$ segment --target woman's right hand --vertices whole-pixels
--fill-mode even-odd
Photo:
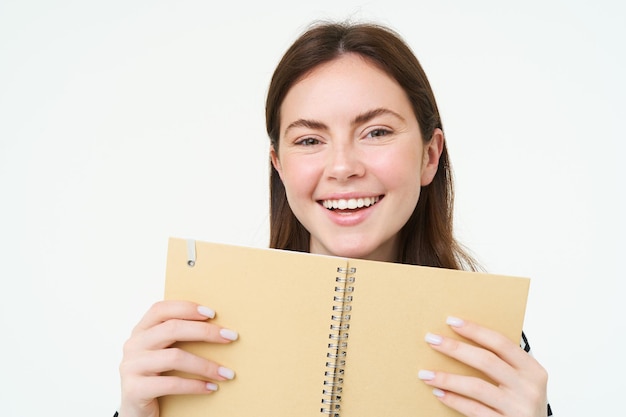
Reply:
[[[159,417],[159,411],[157,398],[164,395],[177,394],[209,394],[217,389],[216,382],[234,378],[234,372],[211,361],[192,354],[171,345],[178,341],[200,341],[225,344],[237,339],[238,335],[235,331],[223,328],[208,321],[215,314],[210,308],[184,301],[162,301],[154,304],[133,330],[130,337],[125,344],[120,369],[122,396],[119,417]],[[185,378],[176,376],[162,375],[162,373],[170,370],[182,371],[196,376],[200,379]]]

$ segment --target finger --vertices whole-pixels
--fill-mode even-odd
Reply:
[[[155,303],[151,307],[134,329],[133,334],[137,332],[151,328],[154,326],[171,319],[200,320],[204,320],[215,317],[215,312],[211,309],[204,306],[200,306],[196,303],[185,301],[166,300]]]
[[[185,320],[171,319],[134,336],[132,343],[128,348],[129,352],[135,349],[145,349],[149,350],[162,349],[168,347],[178,341],[198,341],[223,344],[231,342],[238,339],[238,333],[233,330],[224,328],[215,324],[202,321],[193,321]]]
[[[502,414],[481,403],[474,400],[452,392],[436,389],[432,392],[439,400],[447,406],[457,411],[463,415],[469,417],[502,417]]]
[[[453,330],[462,336],[486,348],[501,358],[516,369],[523,369],[529,366],[532,359],[518,344],[512,341],[499,332],[484,327],[472,322],[453,317],[448,317],[447,322]]]
[[[127,360],[119,366],[121,375],[137,375],[152,376],[168,371],[177,371],[186,373],[200,378],[204,380],[222,381],[234,378],[234,371],[221,365],[178,348],[171,348],[162,350],[145,352],[134,359]]]
[[[208,394],[218,390],[218,383],[210,382],[189,378],[184,378],[176,376],[146,376],[148,377],[135,378],[130,381],[127,380],[123,388],[123,396],[127,398],[138,398],[140,402],[142,399],[149,400],[166,395],[193,394]]]
[[[482,379],[474,377],[464,376],[442,372],[435,372],[427,370],[419,370],[418,377],[426,384],[448,392],[452,392],[467,398],[486,405],[496,410],[503,410],[507,404],[507,401],[503,391],[494,385]]]
[[[490,378],[498,383],[510,384],[514,383],[516,377],[515,370],[494,353],[486,349],[468,344],[455,339],[429,333],[426,336],[426,340],[433,349],[459,361],[469,366],[482,372]]]

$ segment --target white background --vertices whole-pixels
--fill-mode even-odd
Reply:
[[[440,106],[457,180],[457,234],[491,272],[533,277],[525,327],[538,360],[550,371],[549,397],[558,416],[618,415],[622,409],[624,362],[624,252],[624,138],[626,52],[624,4],[618,1],[446,1],[292,2],[273,0],[257,2],[163,1],[5,1],[0,2],[0,361],[0,400],[2,416],[110,416],[119,402],[118,366],[123,342],[144,311],[162,295],[167,237],[176,236],[263,247],[267,241],[267,140],[264,128],[264,98],[271,73],[285,49],[312,20],[320,18],[374,20],[397,29],[413,48],[429,76]],[[275,318],[268,317],[268,328],[276,332]]]

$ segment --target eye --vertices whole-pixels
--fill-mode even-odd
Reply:
[[[377,128],[372,130],[367,134],[366,138],[367,137],[379,137],[388,135],[392,132],[390,130],[382,128]]]
[[[321,143],[318,139],[311,137],[306,137],[304,138],[299,140],[295,142],[296,145],[309,146],[316,145]]]

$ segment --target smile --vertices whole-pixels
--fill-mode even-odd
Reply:
[[[380,195],[375,197],[354,198],[346,199],[342,199],[322,200],[322,204],[326,209],[333,210],[342,210],[351,209],[349,210],[359,209],[365,207],[369,207],[375,204],[380,200]]]

